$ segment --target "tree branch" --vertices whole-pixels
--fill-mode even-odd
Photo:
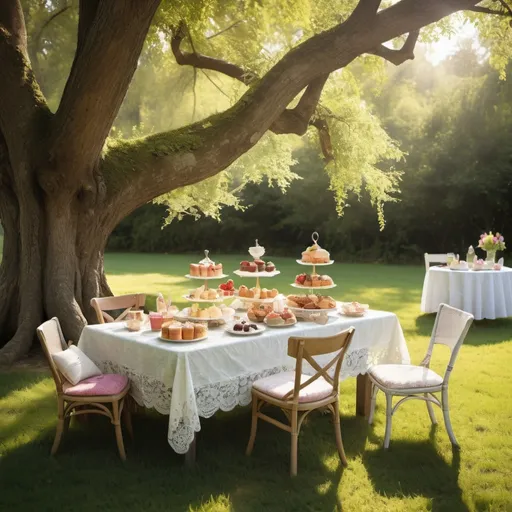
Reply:
[[[90,172],[98,158],[131,81],[149,27],[160,0],[127,0],[123,2],[100,2],[95,10],[96,0],[82,0],[80,11],[83,17],[79,24],[79,33],[76,57],[66,84],[60,104],[55,116],[49,150],[49,169],[40,179],[43,188],[52,190],[56,186],[66,185],[66,176],[51,175],[53,161],[59,159],[61,168],[67,166],[75,175],[74,179],[69,181],[71,186],[75,186],[77,174]],[[85,169],[76,169],[76,161],[84,162]]]
[[[365,23],[350,17],[344,22],[301,43],[278,62],[259,80],[253,84],[244,96],[227,111],[181,129],[155,135],[132,142],[119,142],[106,153],[102,165],[107,183],[115,184],[109,194],[109,209],[105,222],[112,226],[134,209],[161,194],[183,186],[193,184],[219,173],[252,147],[277,120],[293,99],[317,79],[347,65],[357,57],[378,47],[383,43],[437,21],[455,12],[463,10],[479,2],[471,0],[402,0],[385,9],[381,10]],[[131,164],[132,173],[115,172],[127,159]]]
[[[245,22],[245,20],[238,20],[227,27],[212,35],[206,37],[206,39],[210,40],[234,28],[240,24]]]
[[[397,66],[408,60],[414,60],[414,50],[419,34],[419,30],[417,30],[409,33],[401,49],[396,50],[383,45],[382,44],[375,48],[367,52],[368,53],[381,57],[387,60]]]
[[[223,60],[214,58],[195,52],[183,52],[181,49],[181,44],[183,40],[188,34],[188,30],[184,22],[180,22],[178,26],[173,29],[173,35],[171,41],[171,47],[177,63],[181,65],[189,65],[195,68],[210,69],[208,70],[216,71],[236,79],[247,85],[259,78],[251,70],[246,70],[241,67]]]
[[[467,9],[470,11],[487,14],[494,15],[508,16],[512,16],[512,14],[507,11],[503,10],[498,10],[480,6],[474,6],[474,7]]]

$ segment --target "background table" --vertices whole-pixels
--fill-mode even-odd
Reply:
[[[437,312],[440,303],[445,303],[473,314],[476,320],[501,318],[512,316],[512,269],[504,267],[499,271],[488,270],[480,271],[463,271],[451,270],[446,267],[431,267],[425,275],[421,304],[421,311],[425,313],[432,313]]]
[[[162,414],[169,414],[168,442],[177,453],[186,453],[200,427],[200,417],[209,418],[219,409],[226,411],[251,402],[251,384],[259,378],[295,368],[295,360],[287,356],[287,341],[290,336],[325,336],[332,335],[351,326],[355,326],[355,334],[342,366],[341,379],[365,373],[371,365],[378,363],[408,363],[410,359],[399,321],[393,313],[370,311],[364,318],[351,318],[332,315],[325,326],[305,321],[287,328],[267,328],[264,333],[248,337],[230,335],[221,328],[210,329],[208,340],[184,344],[161,341],[158,332],[146,331],[135,333],[128,331],[122,323],[86,326],[77,345],[105,372],[113,372],[127,375],[131,382],[131,394],[139,405],[154,408]],[[367,397],[368,389],[360,392]],[[325,363],[331,358],[326,354]]]

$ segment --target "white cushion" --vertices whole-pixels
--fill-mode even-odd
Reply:
[[[269,376],[258,380],[253,383],[253,388],[275,398],[281,399],[294,388],[295,374],[294,370]],[[311,402],[323,399],[330,395],[333,391],[332,386],[322,377],[320,377],[299,391],[299,403]],[[312,376],[301,374],[301,384],[308,380]],[[291,396],[287,399],[292,400]]]
[[[74,385],[85,379],[102,374],[101,370],[97,367],[93,361],[81,351],[78,347],[71,345],[68,349],[53,354],[52,357],[57,367],[67,381]]]
[[[410,365],[390,364],[381,364],[372,366],[369,372],[374,379],[384,387],[392,389],[410,389],[439,386],[443,383],[443,378],[433,371],[426,367]]]

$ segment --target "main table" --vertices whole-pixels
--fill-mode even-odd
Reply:
[[[398,318],[393,313],[370,310],[364,318],[348,318],[333,313],[325,325],[300,321],[294,326],[282,328],[267,328],[262,334],[244,337],[229,335],[222,327],[210,329],[207,340],[189,343],[175,343],[159,340],[159,332],[150,331],[130,332],[120,323],[86,326],[77,345],[105,372],[118,373],[128,376],[131,382],[131,394],[138,404],[169,415],[168,442],[177,453],[186,453],[194,440],[195,433],[200,431],[200,417],[209,418],[219,410],[228,411],[239,405],[248,405],[251,400],[251,385],[257,379],[294,368],[295,360],[287,356],[287,341],[290,336],[330,336],[352,326],[356,327],[353,339],[342,366],[341,379],[366,373],[370,366],[377,363],[410,363],[409,354]],[[366,402],[359,407],[366,408],[368,403],[369,385],[365,389],[358,389],[358,399]],[[357,385],[364,388],[363,381]]]
[[[512,269],[504,266],[500,271],[488,270],[477,271],[469,270],[463,271],[450,269],[446,267],[431,267],[425,276],[421,302],[421,311],[425,313],[437,312],[440,303],[445,303],[472,314],[476,320],[502,318],[512,316]]]

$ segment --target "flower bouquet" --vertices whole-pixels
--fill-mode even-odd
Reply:
[[[486,259],[486,263],[494,265],[495,259],[496,251],[500,250],[500,251],[504,250],[506,246],[504,242],[504,237],[499,233],[493,234],[492,232],[486,233],[480,235],[478,247],[486,251],[487,254]]]

